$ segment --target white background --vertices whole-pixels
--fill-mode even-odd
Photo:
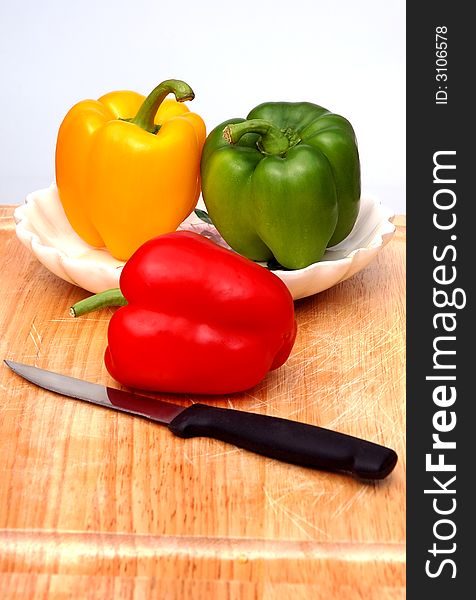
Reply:
[[[28,192],[48,185],[54,178],[54,150],[58,127],[70,106],[83,98],[96,98],[113,89],[133,89],[146,94],[160,81],[170,78],[185,79],[193,88],[197,97],[189,106],[203,117],[209,130],[227,118],[246,115],[252,107],[264,101],[311,101],[349,118],[357,134],[361,159],[363,193],[378,198],[397,212],[405,212],[405,2],[401,0],[242,0],[231,3],[224,0],[178,0],[174,3],[149,0],[15,0],[0,0],[0,203],[21,203]]]

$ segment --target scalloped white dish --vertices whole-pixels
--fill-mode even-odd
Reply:
[[[119,285],[119,277],[124,263],[113,258],[107,250],[94,248],[85,243],[72,229],[65,215],[55,185],[32,192],[27,197],[24,204],[17,207],[14,213],[17,236],[24,245],[29,248],[42,264],[57,276],[88,291],[96,293]],[[360,211],[354,228],[349,236],[339,244],[327,250],[322,261],[296,271],[273,270],[282,279],[295,299],[303,298],[323,291],[350,277],[368,265],[384,245],[389,242],[395,231],[392,221],[394,213],[372,198],[362,198]],[[193,213],[179,228],[195,231],[226,247],[227,245],[213,226],[205,223]],[[205,208],[200,200],[198,207]]]

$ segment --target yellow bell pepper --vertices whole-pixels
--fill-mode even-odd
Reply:
[[[108,93],[97,100],[84,100],[73,106],[64,119],[59,130],[56,148],[56,181],[61,202],[71,226],[84,241],[95,247],[106,247],[113,256],[126,261],[147,239],[175,230],[196,206],[200,190],[199,174],[201,153],[206,136],[205,125],[200,116],[190,111],[182,102],[195,98],[192,89],[183,81],[168,79],[155,88],[147,98],[133,91],[120,91]],[[169,93],[175,94],[175,99],[165,99]]]

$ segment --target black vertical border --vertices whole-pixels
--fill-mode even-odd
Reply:
[[[425,598],[454,600],[472,597],[476,565],[474,546],[476,514],[476,430],[475,415],[476,395],[471,375],[476,372],[476,332],[474,320],[474,282],[476,275],[476,105],[472,96],[476,70],[476,26],[470,16],[471,3],[436,1],[429,3],[407,3],[407,41],[406,50],[407,72],[407,327],[407,596],[409,600]],[[440,409],[433,401],[433,391],[437,383],[425,378],[434,373],[434,339],[443,332],[434,328],[433,316],[441,310],[434,306],[433,289],[445,287],[449,293],[457,287],[465,291],[466,307],[453,310],[457,323],[454,343],[446,346],[457,351],[445,361],[456,365],[456,381],[447,384],[455,386],[457,395],[454,405],[446,409],[456,413],[456,427],[440,438],[455,441],[457,448],[445,451],[445,462],[456,464],[456,473],[428,473],[425,462],[426,454],[432,452],[435,413]],[[452,231],[438,231],[433,222],[434,208],[433,197],[436,190],[445,186],[433,183],[434,152],[455,150],[457,155],[445,161],[456,164],[456,185],[447,185],[456,193],[457,201],[454,211],[458,221]],[[437,81],[436,27],[447,27],[447,82]],[[456,268],[457,278],[453,285],[435,285],[433,268],[443,263]],[[456,528],[454,537],[440,541],[434,534],[436,521],[451,518]],[[457,480],[446,488],[455,489],[455,494],[425,494],[424,489],[439,489],[432,476],[439,477],[443,485],[454,474]],[[456,256],[449,249],[444,260],[438,263],[433,256],[435,246],[440,257],[444,247],[451,244],[456,248]],[[447,104],[436,104],[435,97],[440,85],[448,91]],[[433,502],[436,497],[440,509],[450,509],[456,500],[456,511],[446,516],[435,513]],[[450,524],[440,523],[435,530],[442,536],[450,536],[453,530]],[[438,576],[431,578],[426,571],[428,559],[433,575],[441,569]],[[437,554],[429,553],[435,543]],[[434,451],[434,463],[439,451]]]

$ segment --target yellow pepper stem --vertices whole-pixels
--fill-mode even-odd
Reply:
[[[157,133],[158,127],[154,122],[155,117],[159,107],[168,94],[173,93],[178,102],[193,100],[195,96],[193,91],[189,85],[183,81],[171,79],[162,82],[147,96],[136,115],[131,122],[151,133]]]

